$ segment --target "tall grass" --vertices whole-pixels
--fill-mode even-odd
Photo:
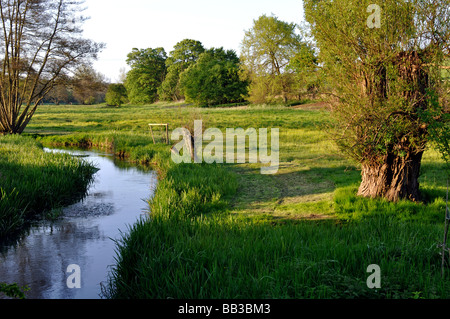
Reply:
[[[41,145],[31,138],[16,136],[5,136],[0,138],[0,194],[1,198],[0,205],[0,238],[20,228],[26,220],[53,208],[66,205],[82,197],[96,170],[91,164],[66,154],[54,154],[44,152]]]
[[[18,229],[22,227],[25,222],[26,216],[26,211],[27,205],[25,199],[20,197],[18,192],[14,188],[11,193],[7,193],[0,187],[0,238],[12,233]]]
[[[109,131],[103,132],[95,132],[77,133],[65,135],[53,135],[35,136],[38,141],[48,146],[59,147],[57,146],[68,147],[79,147],[104,149],[110,151],[116,155],[129,161],[141,164],[154,164],[157,159],[161,156],[169,157],[170,146],[162,144],[152,144],[148,135],[142,132],[131,132]],[[168,161],[159,161],[161,163]]]
[[[356,196],[358,186],[341,187],[335,191],[334,201],[335,203],[335,212],[340,220],[353,222],[357,221],[364,222],[378,216],[381,218],[394,218],[405,221],[416,221],[420,223],[426,222],[431,223],[439,223],[443,221],[443,213],[447,207],[443,195],[443,193],[435,190],[427,191],[422,191],[423,198],[429,198],[429,202],[414,202],[402,200],[395,203],[382,199],[369,199]]]
[[[440,258],[436,243],[440,240],[441,226],[427,224],[419,225],[402,222],[395,218],[376,217],[367,222],[344,226],[326,222],[305,222],[277,225],[227,214],[215,214],[183,219],[153,217],[149,220],[141,220],[118,242],[117,263],[111,274],[111,281],[103,293],[110,298],[156,298],[160,299],[173,298],[218,298],[222,299],[285,298],[412,298],[418,294],[426,298],[450,298],[450,283],[440,277]],[[382,289],[370,290],[366,284],[367,276],[366,270],[369,264],[379,264],[382,270]]]

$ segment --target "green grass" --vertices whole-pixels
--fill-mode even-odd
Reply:
[[[112,269],[109,283],[103,293],[110,298],[413,298],[448,298],[450,293],[449,277],[441,278],[438,244],[442,241],[445,206],[444,199],[446,178],[442,171],[445,165],[434,150],[426,151],[420,181],[425,203],[396,202],[358,198],[355,194],[360,178],[359,165],[342,157],[325,129],[330,120],[326,110],[306,106],[301,108],[269,105],[200,109],[171,104],[158,103],[150,106],[124,106],[120,108],[67,106],[42,106],[27,129],[28,134],[38,135],[41,142],[47,145],[85,145],[108,148],[134,162],[155,164],[159,172],[159,183],[154,197],[149,203],[150,217],[134,224],[117,244],[117,266]],[[147,123],[169,123],[171,129],[192,124],[193,118],[202,119],[207,128],[280,128],[280,171],[275,175],[261,175],[257,164],[196,165],[192,164],[174,165],[170,159],[169,146],[160,144],[153,145]],[[374,263],[380,265],[382,273],[382,288],[375,291],[367,288],[367,266]]]
[[[151,222],[142,221],[133,226],[129,235],[125,235],[118,245],[118,265],[112,273],[110,290],[106,291],[107,296],[117,298],[184,298],[237,298],[241,299],[264,298],[412,298],[415,292],[420,292],[427,298],[449,298],[449,283],[440,277],[440,260],[436,243],[441,227],[434,225],[425,224],[420,226],[401,222],[393,218],[376,218],[367,223],[360,223],[351,227],[346,227],[328,223],[305,221],[296,224],[274,225],[257,219],[217,214],[184,220],[153,218]],[[382,288],[376,291],[367,288],[367,266],[374,263],[380,265],[382,272]]]
[[[54,208],[65,206],[83,196],[94,172],[95,168],[91,165],[65,154],[53,154],[44,152],[41,146],[34,139],[17,136],[2,136],[0,142],[0,238],[9,235],[22,227],[26,221]]]

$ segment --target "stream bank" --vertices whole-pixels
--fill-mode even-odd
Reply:
[[[13,283],[30,288],[25,297],[31,299],[100,299],[101,285],[106,280],[109,269],[115,262],[115,240],[133,224],[141,218],[146,218],[148,211],[148,201],[156,187],[157,177],[155,172],[142,170],[137,167],[115,159],[114,155],[102,152],[86,151],[63,151],[84,158],[99,168],[85,198],[78,202],[63,209],[61,217],[53,221],[41,221],[34,226],[14,244],[7,247],[0,247],[0,277],[2,282]],[[74,272],[68,271],[73,264],[79,266],[81,288],[69,288]]]

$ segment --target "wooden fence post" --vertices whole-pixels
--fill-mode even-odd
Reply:
[[[170,144],[169,133],[169,124],[165,123],[160,123],[156,124],[149,124],[150,129],[154,145],[156,143],[153,132],[152,127],[155,126],[165,126],[166,130],[166,142],[168,146]]]

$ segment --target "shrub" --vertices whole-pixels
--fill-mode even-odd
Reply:
[[[107,105],[120,107],[122,104],[127,103],[127,92],[125,86],[122,84],[110,84],[107,91],[105,98]]]

